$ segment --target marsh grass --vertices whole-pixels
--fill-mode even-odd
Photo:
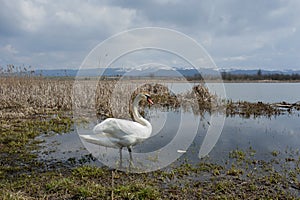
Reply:
[[[42,141],[35,140],[33,139],[42,134],[49,134],[53,133],[60,134],[67,132],[70,132],[73,126],[73,122],[71,118],[61,115],[62,116],[57,116],[50,118],[18,119],[12,119],[8,120],[0,119],[0,179],[10,179],[21,174],[29,174],[33,171],[39,171],[47,168],[47,164],[42,162],[37,159],[38,154],[39,146]]]
[[[84,165],[71,168],[57,168],[53,170],[39,171],[34,170],[30,173],[21,173],[11,178],[0,179],[0,198],[3,199],[71,199],[111,199],[113,194],[113,199],[201,199],[255,199],[259,198],[276,199],[294,199],[299,198],[299,158],[297,154],[293,154],[293,161],[286,162],[284,157],[279,158],[279,163],[271,159],[267,161],[256,160],[251,153],[252,150],[242,150],[238,149],[231,153],[227,158],[231,165],[216,164],[208,159],[204,160],[194,165],[187,163],[183,163],[179,166],[170,170],[161,170],[149,173],[141,174],[134,174],[112,170],[105,167],[100,167]],[[274,166],[278,167],[276,170]]]
[[[71,160],[65,163],[59,161],[50,164],[42,162],[37,159],[40,141],[33,140],[37,135],[53,133],[61,134],[71,132],[74,122],[72,118],[72,110],[77,107],[96,111],[99,117],[119,116],[130,117],[127,112],[134,95],[128,95],[126,100],[120,97],[120,93],[114,93],[117,81],[100,81],[96,84],[91,80],[80,80],[80,91],[83,91],[82,95],[74,96],[74,81],[70,79],[49,79],[37,76],[25,76],[2,76],[0,82],[0,199],[111,199],[113,193],[113,199],[260,199],[292,199],[299,198],[299,191],[300,157],[298,152],[279,152],[275,150],[270,153],[271,160],[257,160],[253,149],[246,150],[236,149],[229,153],[227,162],[223,164],[217,164],[209,160],[201,160],[197,165],[192,165],[187,162],[170,170],[161,170],[145,174],[130,174],[123,172],[115,171],[112,178],[112,170],[104,167],[88,166],[89,158],[83,161]],[[219,105],[220,101],[214,96],[209,94],[207,89],[203,85],[194,87],[193,90],[184,94],[175,96],[162,84],[143,83],[140,87],[124,84],[124,91],[134,90],[136,92],[145,91],[151,93],[153,99],[158,106],[176,108],[185,105],[209,112],[214,109],[212,105]],[[254,104],[246,102],[229,102],[224,104],[227,108],[227,114],[238,114],[248,117],[254,116],[278,114],[283,111],[273,110],[273,105],[260,103]],[[122,110],[116,109],[112,106],[115,99]],[[146,102],[142,102],[140,106],[146,106]],[[116,95],[114,100],[111,95]]]

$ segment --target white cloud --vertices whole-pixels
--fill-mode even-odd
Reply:
[[[83,23],[82,22],[81,18],[73,13],[68,11],[59,11],[55,13],[55,17],[57,17],[59,21],[63,23],[63,24],[75,26],[78,26]]]
[[[8,54],[16,54],[19,52],[10,44],[5,45],[2,49],[1,47],[1,50],[2,52]]]
[[[131,25],[131,21],[132,21],[135,15],[135,11],[130,9],[123,9],[118,7],[94,4],[83,3],[78,1],[76,2],[71,2],[66,10],[62,4],[59,8],[56,8],[53,12],[56,18],[55,17],[54,23],[64,26],[65,25],[76,28],[94,30],[102,30],[103,32],[107,32],[111,34],[113,32],[122,30],[127,27]]]
[[[37,31],[42,26],[45,21],[45,17],[46,13],[43,7],[34,3],[35,2],[27,1],[19,1],[19,6],[18,4],[16,8],[18,13],[19,10],[21,17],[21,25],[25,31]]]
[[[243,61],[248,59],[250,57],[248,56],[235,56],[231,57],[226,57],[221,60],[225,61]]]

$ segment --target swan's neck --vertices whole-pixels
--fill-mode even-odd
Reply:
[[[151,124],[139,114],[138,109],[138,107],[140,100],[139,98],[135,98],[133,104],[133,117],[135,121],[147,127],[151,127],[152,128]]]

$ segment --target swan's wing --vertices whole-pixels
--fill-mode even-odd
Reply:
[[[90,143],[107,147],[118,148],[120,147],[117,145],[119,141],[117,140],[119,139],[110,138],[105,136],[101,134],[97,134],[99,135],[80,135],[81,138],[85,140],[85,141]]]
[[[146,131],[146,127],[136,122],[121,119],[109,118],[99,124],[95,126],[93,130],[95,134],[104,134],[111,137],[122,138],[129,135],[135,137],[133,136],[139,137],[137,136],[141,135]]]

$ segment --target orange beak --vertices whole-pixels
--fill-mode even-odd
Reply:
[[[154,104],[150,97],[148,97],[147,100],[149,104],[153,105]]]

